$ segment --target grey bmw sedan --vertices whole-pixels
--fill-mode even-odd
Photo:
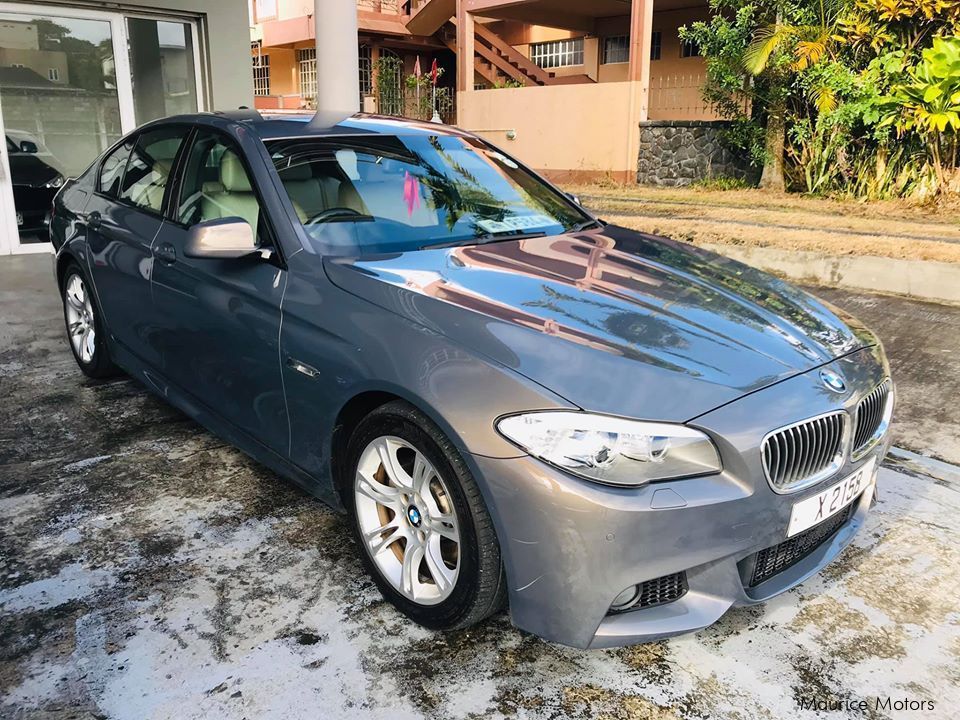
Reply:
[[[57,194],[51,225],[68,341],[81,371],[98,379],[123,371],[238,448],[350,516],[361,561],[386,599],[409,618],[432,629],[464,628],[507,606],[514,625],[546,639],[582,648],[631,644],[704,628],[734,606],[759,603],[796,585],[834,559],[858,532],[876,496],[876,471],[887,449],[894,390],[880,341],[857,321],[781,280],[695,246],[606,224],[513,158],[474,135],[445,126],[358,115],[326,128],[293,116],[267,118],[248,112],[179,116],[149,124],[124,138]]]

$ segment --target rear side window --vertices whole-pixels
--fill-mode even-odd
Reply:
[[[184,127],[167,127],[145,132],[140,135],[128,161],[119,197],[139,207],[158,213],[162,212],[165,191],[171,175],[177,154],[189,129]]]
[[[105,158],[101,167],[98,188],[99,192],[115,197],[119,191],[124,171],[132,146],[132,142],[128,140],[119,146]]]

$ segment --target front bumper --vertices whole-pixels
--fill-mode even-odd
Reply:
[[[507,573],[511,614],[514,624],[546,639],[581,648],[617,646],[654,640],[703,628],[719,619],[732,606],[759,603],[801,582],[836,557],[864,523],[874,489],[871,485],[852,503],[852,512],[839,530],[801,560],[753,588],[740,572],[754,554],[784,541],[792,507],[874,458],[878,467],[889,446],[886,438],[856,463],[849,460],[830,478],[796,493],[776,494],[768,485],[761,467],[760,446],[764,433],[794,421],[840,408],[851,411],[885,377],[886,368],[879,350],[866,349],[829,365],[847,379],[848,391],[841,395],[823,388],[817,369],[760,391],[689,422],[712,435],[720,450],[725,470],[713,476],[658,483],[635,489],[607,487],[575,478],[533,458],[496,459],[474,456],[496,523]],[[689,590],[675,602],[616,614],[608,613],[614,598],[630,585],[685,571]]]

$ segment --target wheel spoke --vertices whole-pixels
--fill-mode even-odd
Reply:
[[[398,540],[406,536],[402,528],[398,522],[397,516],[384,525],[369,532],[364,533],[364,537],[370,549],[371,554],[375,556]]]
[[[397,489],[379,482],[365,475],[358,470],[356,480],[356,485],[357,491],[379,504],[389,507],[395,510],[400,510],[400,493]]]
[[[441,593],[445,593],[453,583],[455,570],[447,567],[443,560],[441,552],[440,539],[439,535],[432,534],[426,544],[425,551],[425,561],[430,574]]]
[[[416,599],[415,590],[415,586],[419,586],[420,582],[418,577],[420,565],[423,559],[424,551],[422,544],[418,543],[408,542],[404,552],[401,573],[401,589],[409,598]]]
[[[435,474],[433,467],[429,464],[421,453],[417,452],[415,457],[412,478],[412,486],[415,492],[424,498],[429,491],[429,483]]]
[[[397,458],[396,454],[400,446],[393,442],[388,438],[381,438],[376,448],[382,464],[388,476],[395,486],[409,491],[413,489],[413,482],[411,477],[404,471]]]
[[[455,517],[451,514],[441,514],[429,516],[429,530],[454,542],[459,543],[459,535]]]
[[[71,286],[66,293],[66,297],[69,304],[72,308],[79,312],[84,311],[85,307],[83,300],[78,296],[75,288]]]
[[[78,321],[75,321],[69,324],[69,331],[70,335],[75,336],[81,336],[84,332],[85,328],[82,322]]]
[[[95,332],[93,329],[88,327],[83,339],[83,346],[86,352],[86,360],[89,361],[93,357],[95,350]]]

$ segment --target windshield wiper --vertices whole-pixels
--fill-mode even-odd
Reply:
[[[565,232],[570,233],[574,233],[583,231],[594,226],[601,228],[602,224],[599,220],[589,219],[578,223]]]
[[[534,232],[517,231],[510,233],[490,233],[474,237],[436,243],[429,243],[421,246],[420,249],[434,249],[454,247],[468,245],[480,245],[513,240],[545,237],[547,233],[542,231]]]

